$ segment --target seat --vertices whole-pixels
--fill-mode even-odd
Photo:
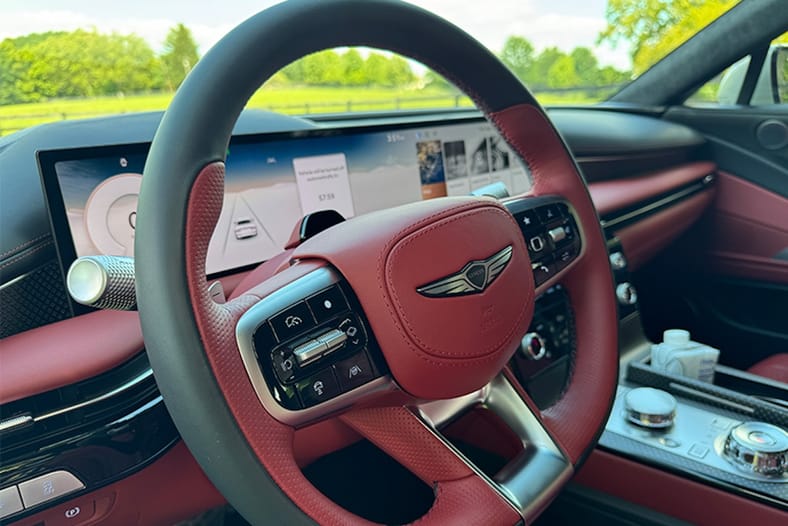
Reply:
[[[771,356],[757,363],[750,368],[747,372],[782,382],[788,383],[788,353],[780,353]]]

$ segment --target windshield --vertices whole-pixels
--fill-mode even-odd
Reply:
[[[257,0],[230,0],[194,9],[193,0],[138,0],[131,4],[91,0],[40,1],[4,0],[0,5],[0,135],[11,133],[39,123],[166,108],[176,89],[205,52],[235,25],[273,2]],[[638,0],[499,0],[489,3],[454,0],[418,0],[413,2],[459,25],[499,56],[532,90],[541,103],[582,105],[603,101],[733,5],[735,0]],[[283,69],[252,97],[248,106],[292,114],[381,111],[472,106],[471,101],[443,79],[416,62],[389,53],[365,49],[335,49],[311,55]]]

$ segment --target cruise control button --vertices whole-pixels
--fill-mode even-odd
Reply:
[[[281,313],[271,318],[270,322],[280,342],[290,339],[316,326],[316,324],[308,307],[305,302],[299,302]]]
[[[317,319],[318,323],[321,323],[340,313],[349,309],[348,305],[341,290],[337,286],[333,286],[306,301]]]
[[[84,484],[71,473],[63,470],[58,470],[19,484],[19,490],[25,507],[28,508],[60,497],[64,495],[85,488]]]
[[[328,368],[296,384],[299,395],[305,407],[316,405],[333,397],[340,393],[340,389],[333,372],[332,368]]]
[[[341,387],[343,391],[347,391],[366,383],[375,378],[373,369],[365,353],[361,352],[353,356],[341,361],[334,365],[335,371]]]
[[[0,491],[0,519],[8,516],[23,510],[23,507],[19,492],[16,486],[12,486],[1,490]]]

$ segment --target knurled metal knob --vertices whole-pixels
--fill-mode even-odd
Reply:
[[[781,476],[788,471],[788,433],[780,427],[763,422],[745,422],[733,428],[729,433],[725,441],[723,452],[727,459],[744,470],[770,476]]]

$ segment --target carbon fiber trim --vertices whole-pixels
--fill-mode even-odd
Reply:
[[[45,264],[30,272],[22,275],[0,287],[0,338],[4,338],[27,330],[65,319],[71,316],[70,306],[57,259],[52,259]]]

